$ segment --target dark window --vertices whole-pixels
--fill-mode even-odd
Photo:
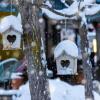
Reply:
[[[63,68],[64,67],[68,67],[70,65],[70,61],[68,60],[61,60],[61,62],[60,62]]]

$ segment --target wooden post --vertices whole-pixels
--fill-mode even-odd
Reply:
[[[26,57],[28,61],[28,65],[27,70],[28,68],[28,73],[30,89],[31,96],[31,100],[50,100],[50,97],[48,91],[48,83],[46,77],[46,68],[44,68],[41,64],[41,59],[40,55],[41,55],[40,49],[41,43],[41,32],[38,20],[39,20],[39,18],[38,14],[40,9],[39,8],[39,7],[41,4],[43,0],[34,0],[34,7],[33,5],[30,1],[29,3],[28,0],[18,0],[18,7],[20,11],[22,18],[23,32],[25,36],[24,40],[25,52]],[[35,49],[33,52],[33,48]]]
[[[79,27],[79,31],[81,39],[81,49],[82,55],[83,65],[84,77],[85,91],[86,100],[88,99],[86,98],[92,99],[90,100],[94,100],[94,97],[92,92],[93,88],[92,83],[92,77],[93,79],[92,74],[91,66],[89,64],[89,58],[87,50],[88,48],[87,34],[87,32],[85,26],[80,27],[80,26],[79,24],[80,29]]]

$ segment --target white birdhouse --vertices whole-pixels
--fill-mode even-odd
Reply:
[[[1,18],[0,29],[0,33],[2,33],[3,47],[3,49],[19,49],[21,45],[21,39],[22,31],[22,27],[21,23],[18,18],[12,15],[5,17],[2,19]]]
[[[63,40],[65,41],[61,41],[56,47],[54,51],[54,56],[56,61],[57,69],[57,74],[60,75],[73,75],[77,73],[77,63],[78,53],[78,49],[75,43],[69,40]]]

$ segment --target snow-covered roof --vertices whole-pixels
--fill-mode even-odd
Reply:
[[[54,51],[54,57],[57,58],[58,57],[64,52],[69,55],[73,57],[78,57],[78,50],[77,45],[73,42],[69,40],[63,40],[65,41],[61,41],[56,47]]]
[[[11,27],[15,29],[13,30],[15,30],[21,33],[23,32],[21,22],[20,21],[16,16],[10,15],[11,16],[7,16],[1,19],[0,26],[0,33],[2,33],[6,31]]]
[[[12,79],[21,79],[22,77],[21,78],[22,73],[20,72],[16,72],[18,73],[12,73],[11,78]]]

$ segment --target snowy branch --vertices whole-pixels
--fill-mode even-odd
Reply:
[[[59,10],[53,9],[51,3],[50,5],[49,1],[44,4],[42,4],[41,8],[44,14],[45,13],[48,17],[52,18],[53,18],[53,14],[54,15],[54,19],[56,19],[55,15],[56,16],[60,18],[57,19],[62,19],[67,18],[72,19],[73,17],[77,18],[75,17],[79,18],[77,17],[84,17],[82,16],[83,14],[85,18],[86,15],[94,15],[100,12],[100,5],[96,4],[95,1],[96,0],[87,0],[89,1],[86,0],[82,1],[79,3],[78,1],[74,0],[74,1],[68,8],[66,7],[65,9]],[[52,17],[51,16],[50,14],[52,14]]]
[[[74,14],[70,15],[68,14],[64,14],[60,12],[58,12],[58,11],[51,8],[47,5],[42,5],[41,9],[42,8],[44,8],[60,16],[67,17],[74,17],[76,15]]]

